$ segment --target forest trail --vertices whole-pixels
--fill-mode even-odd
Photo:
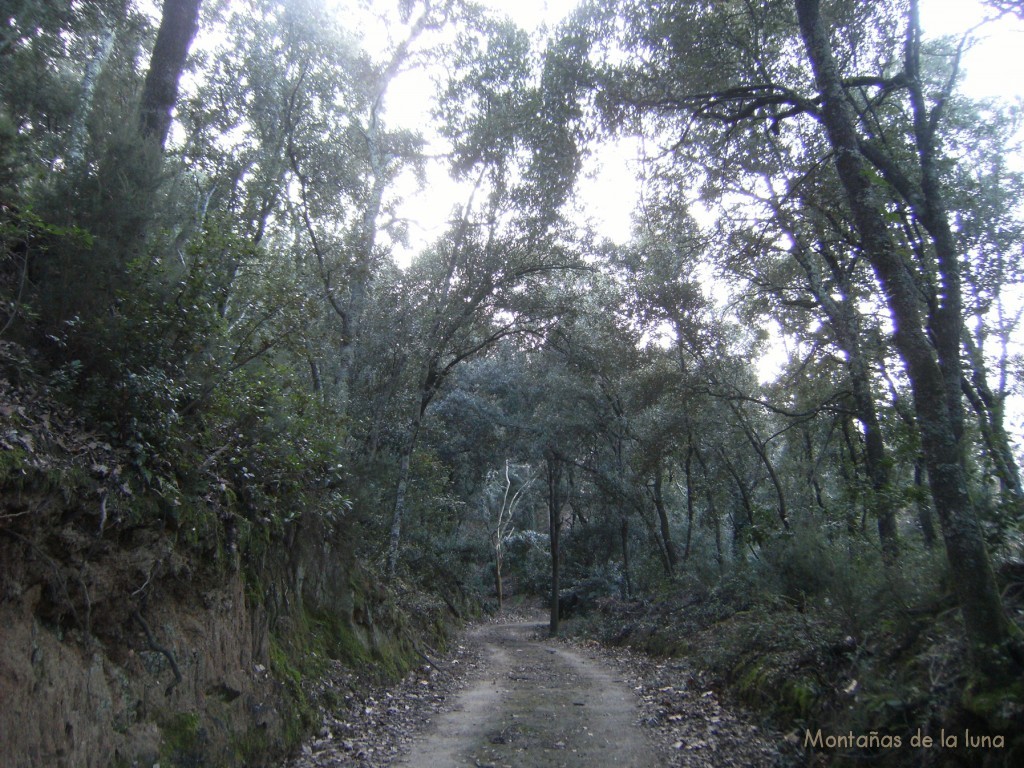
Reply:
[[[638,726],[641,712],[637,698],[624,679],[597,657],[543,641],[547,625],[535,622],[482,625],[474,633],[483,650],[482,674],[459,694],[451,709],[435,720],[423,735],[413,741],[410,751],[398,765],[414,768],[421,766],[451,767],[472,766],[534,766],[541,768],[584,766],[591,768],[624,768],[663,765],[647,735]]]
[[[326,714],[322,728],[283,768],[469,768],[608,768],[766,768],[781,765],[782,734],[758,725],[733,708],[722,705],[686,659],[654,659],[622,649],[609,649],[592,642],[549,640],[543,614],[534,607],[468,629],[443,657],[432,659],[395,685],[364,688],[345,675],[319,684],[348,691],[339,710]]]

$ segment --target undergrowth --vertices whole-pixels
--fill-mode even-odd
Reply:
[[[625,645],[659,657],[687,657],[726,697],[761,714],[802,746],[809,765],[960,766],[1007,766],[1024,764],[1024,700],[1009,680],[1006,690],[995,693],[999,718],[975,716],[963,703],[968,674],[961,622],[937,553],[906,551],[902,567],[885,567],[874,555],[849,548],[847,556],[823,560],[812,546],[808,551],[789,546],[769,553],[756,563],[744,563],[713,584],[685,573],[664,586],[658,595],[642,600],[599,598],[575,628],[613,645]],[[1024,605],[1017,599],[1007,606],[1019,617]]]

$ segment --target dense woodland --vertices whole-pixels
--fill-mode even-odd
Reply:
[[[552,634],[566,628],[659,653],[696,656],[735,697],[783,721],[900,732],[955,723],[1007,736],[1006,761],[1024,728],[1024,530],[1019,437],[1007,414],[1023,393],[1020,319],[1024,236],[1019,105],[972,99],[960,91],[960,58],[984,29],[949,39],[925,38],[917,0],[592,1],[554,28],[529,34],[495,11],[460,0],[373,2],[343,12],[327,0],[165,0],[160,8],[133,0],[7,0],[0,25],[0,361],[3,367],[0,538],[11,553],[63,568],[56,530],[75,525],[114,548],[141,528],[165,531],[182,554],[238,570],[255,585],[268,553],[288,551],[292,526],[313,519],[383,591],[436,593],[460,616],[466,600],[495,610],[512,595],[550,599]],[[585,222],[574,199],[583,169],[623,136],[642,139],[641,193],[629,242],[609,242]],[[412,176],[427,185],[441,164],[467,194],[452,207],[443,235],[402,264],[410,231],[401,207]],[[430,124],[415,132],[389,122],[389,93],[415,68],[432,72],[438,92]],[[69,639],[97,634],[72,582],[43,619]],[[42,517],[16,500],[27,486],[59,492],[71,482],[81,515]],[[92,440],[91,460],[58,479],[60,426]],[[1020,18],[1022,5],[990,1],[991,25]],[[785,349],[785,364],[768,380],[758,362]],[[358,30],[385,24],[387,46],[367,44]],[[139,607],[134,632],[160,650]],[[56,417],[31,421],[41,398]]]

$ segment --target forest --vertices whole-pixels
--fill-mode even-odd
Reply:
[[[3,766],[276,765],[319,728],[322,712],[443,656],[468,622],[542,599],[549,633],[693,664],[721,697],[798,736],[789,765],[1010,766],[1024,758],[1024,492],[1022,476],[1024,226],[1021,103],[965,94],[962,60],[992,27],[1024,21],[1021,0],[986,0],[984,23],[947,38],[925,35],[927,4],[914,0],[584,0],[557,25],[524,30],[494,4],[457,0],[4,0],[0,5],[0,599],[0,758]],[[640,151],[629,238],[610,239],[580,201],[589,174],[626,143]],[[877,741],[831,749],[803,734],[938,734],[968,729],[998,749],[885,750]],[[417,129],[391,118],[410,72],[431,85],[429,118]],[[430,195],[459,194],[424,242],[408,201]]]

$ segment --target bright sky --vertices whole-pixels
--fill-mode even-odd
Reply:
[[[581,215],[594,223],[599,233],[619,242],[628,240],[631,230],[633,209],[639,194],[638,167],[639,146],[635,140],[626,140],[607,145],[588,160],[575,202]],[[1011,98],[1024,96],[1024,24],[1014,18],[988,26],[978,34],[979,42],[965,57],[966,80],[965,89],[977,96]],[[419,190],[411,178],[405,180],[401,189],[405,202],[400,213],[410,220],[410,246],[396,254],[400,263],[406,263],[425,246],[443,233],[453,206],[465,200],[468,192],[449,179],[439,161],[429,173],[426,189]],[[428,73],[420,71],[405,73],[394,83],[387,102],[388,118],[394,124],[421,129],[429,123],[435,88]],[[961,34],[984,18],[984,12],[977,0],[921,0],[922,22],[930,36]],[[523,28],[536,34],[543,27],[552,28],[578,5],[579,0],[480,0],[483,4],[506,14]],[[434,151],[444,151],[439,144]]]
[[[1024,95],[1024,22],[1011,16],[988,25],[976,33],[979,42],[965,55],[964,66],[966,73],[964,89],[977,97],[997,97],[1012,98]],[[922,24],[928,34],[936,36],[962,34],[985,18],[986,11],[977,0],[921,0]]]
[[[597,232],[617,242],[626,242],[632,231],[632,215],[639,196],[639,144],[633,139],[603,145],[588,161],[576,195],[576,207],[582,217],[592,222]],[[977,97],[1024,98],[1024,23],[1010,16],[975,33],[978,42],[967,51],[961,64],[965,71],[964,90]],[[426,187],[421,190],[411,176],[403,181],[398,191],[405,198],[398,214],[410,220],[409,247],[395,249],[398,262],[404,265],[444,232],[453,207],[467,200],[468,191],[450,180],[442,160],[437,162],[428,170]],[[422,130],[430,125],[435,86],[427,72],[415,71],[403,74],[393,83],[387,103],[387,118],[392,124]],[[928,36],[960,35],[984,19],[987,12],[977,0],[920,0],[922,23]],[[479,0],[484,4],[505,13],[524,29],[538,36],[544,27],[551,29],[578,5],[579,0]],[[766,349],[758,367],[762,382],[776,378],[788,356],[782,332],[776,328],[775,343]],[[1024,434],[1024,409],[1011,406],[1010,426],[1012,433]],[[442,154],[444,145],[433,136],[431,151]]]
[[[577,215],[592,222],[597,232],[615,241],[626,242],[631,234],[633,212],[639,196],[639,144],[633,139],[603,145],[588,160],[576,196]],[[1009,16],[976,32],[977,43],[967,52],[962,63],[966,73],[963,90],[977,97],[1024,99],[1024,22]],[[469,190],[450,180],[443,158],[428,165],[426,186],[421,188],[411,174],[401,180],[395,191],[404,199],[397,213],[409,221],[409,247],[396,247],[396,260],[404,265],[445,232],[453,208],[467,200]],[[392,125],[426,132],[430,153],[441,154],[447,149],[430,128],[436,87],[428,72],[414,70],[401,74],[392,84],[386,104],[386,119]],[[977,0],[920,0],[923,26],[929,36],[960,35],[980,22],[987,12]],[[539,38],[544,28],[552,29],[576,7],[580,0],[477,0],[483,4],[506,14],[516,23]],[[322,0],[357,23],[367,14],[394,7],[393,0]],[[782,335],[776,328],[774,347],[767,350],[758,368],[764,382],[776,377],[786,357]],[[394,42],[388,33],[396,31],[380,26],[360,30],[369,50],[387,50]],[[1024,405],[1011,409],[1012,431],[1024,435]],[[159,0],[137,0],[157,21]],[[353,4],[361,10],[352,14]]]
[[[586,163],[576,202],[583,217],[593,221],[601,234],[621,242],[629,237],[633,205],[639,194],[635,142],[627,141],[600,151],[600,160],[592,158]],[[420,191],[411,176],[403,180],[401,191],[405,201],[399,214],[410,220],[409,247],[396,249],[396,259],[401,264],[407,263],[428,244],[437,239],[446,229],[453,207],[465,201],[469,194],[467,186],[457,184],[448,177],[443,162],[436,162],[428,173],[427,187]],[[392,124],[421,130],[430,123],[435,87],[428,72],[411,71],[402,74],[391,86],[386,104],[386,117]],[[482,4],[508,16],[522,28],[538,36],[544,27],[551,29],[579,4],[579,0],[479,0]],[[444,145],[438,141],[431,149],[435,153],[444,151]]]

